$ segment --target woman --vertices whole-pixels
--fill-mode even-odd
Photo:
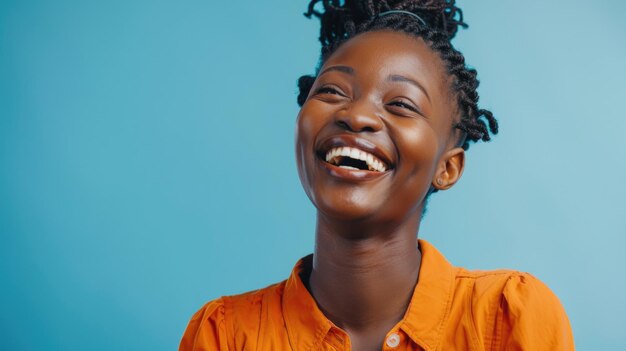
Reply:
[[[314,254],[299,260],[288,280],[256,291],[211,301],[193,316],[181,342],[180,350],[569,350],[574,348],[569,322],[556,296],[543,284],[529,274],[512,271],[471,271],[451,266],[433,246],[416,237],[428,197],[436,191],[449,189],[458,181],[464,169],[465,153],[471,142],[490,140],[490,133],[497,133],[497,123],[490,112],[478,108],[476,71],[466,68],[462,54],[449,43],[464,20],[453,0],[373,1],[311,1],[307,15],[321,18],[322,56],[316,76],[303,76],[299,81],[301,109],[297,119],[296,138],[297,167],[305,191],[317,209],[316,243]]]

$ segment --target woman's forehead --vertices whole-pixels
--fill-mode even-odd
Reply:
[[[373,79],[377,78],[381,79],[390,75],[400,75],[421,81],[431,89],[437,90],[443,81],[444,75],[443,62],[439,57],[422,39],[399,32],[387,31],[377,31],[360,34],[340,46],[326,61],[319,72],[323,72],[331,66],[342,66],[349,67],[357,77],[366,76]]]
[[[374,31],[360,34],[344,43],[329,57],[320,70],[320,76],[330,68],[341,67],[340,71],[350,71],[354,77],[364,83],[377,85],[389,81],[390,76],[399,76],[418,82],[431,98],[439,95],[442,99],[447,101],[450,96],[449,76],[439,55],[434,51],[420,38],[400,32],[390,31]]]

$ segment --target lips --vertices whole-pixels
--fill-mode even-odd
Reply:
[[[386,152],[371,141],[361,138],[348,135],[342,135],[329,138],[323,141],[317,150],[317,154],[320,159],[328,165],[356,172],[376,173],[381,174],[393,168],[393,165]]]

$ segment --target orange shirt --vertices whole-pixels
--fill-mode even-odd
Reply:
[[[431,244],[419,239],[422,260],[418,281],[404,318],[389,331],[381,348],[387,350],[574,350],[573,338],[567,317],[557,297],[541,282],[530,274],[507,270],[485,271],[471,271],[452,266]],[[193,316],[181,340],[179,351],[222,350],[351,350],[350,340],[346,332],[337,327],[323,315],[300,278],[301,271],[310,270],[310,255],[298,262],[287,280],[262,289],[235,296],[225,296],[208,303]]]

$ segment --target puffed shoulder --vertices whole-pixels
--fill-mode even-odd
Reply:
[[[544,283],[530,274],[518,272],[511,272],[504,283],[498,312],[496,317],[495,328],[500,330],[499,337],[495,342],[494,349],[501,350],[574,350],[574,343],[569,320],[558,298]]]
[[[225,325],[224,321],[225,309],[223,297],[209,302],[194,314],[189,323],[181,340],[179,351],[184,351],[227,350],[227,343]]]
[[[223,296],[204,305],[191,319],[180,343],[179,351],[229,350],[253,349],[262,336],[260,330],[262,324],[270,325],[268,318],[279,324],[282,322],[276,320],[281,314],[281,299],[284,281],[262,289],[250,291],[242,294],[227,296]]]

